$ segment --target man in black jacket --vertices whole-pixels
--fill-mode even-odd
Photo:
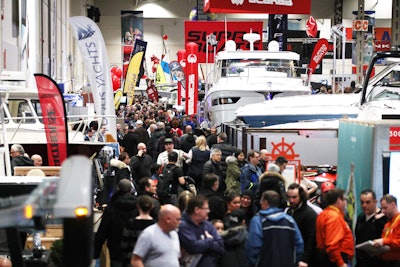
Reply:
[[[234,153],[239,150],[226,142],[228,139],[226,133],[222,132],[218,134],[217,140],[217,144],[213,145],[212,148],[215,149],[219,149],[222,153],[221,165],[222,177],[225,182],[227,168],[226,157],[236,154]]]
[[[205,175],[204,174],[202,187],[200,190],[199,194],[206,196],[208,199],[210,212],[208,216],[208,220],[211,221],[216,219],[223,220],[224,216],[226,212],[226,205],[224,200],[221,196],[221,194],[217,192],[219,187],[219,177],[215,174],[209,173]]]
[[[138,153],[132,157],[131,156],[130,165],[132,176],[133,180],[134,178],[135,183],[138,183],[141,178],[146,177],[151,177],[152,173],[151,174],[151,169],[153,164],[153,160],[152,157],[147,154],[147,151],[146,144],[140,142],[137,146]]]
[[[10,150],[10,154],[12,158],[11,161],[11,167],[12,175],[14,172],[14,167],[17,166],[34,166],[34,164],[33,160],[28,157],[25,156],[25,152],[24,148],[20,145],[19,144],[15,144],[11,146]]]
[[[205,175],[211,173],[217,175],[219,178],[219,187],[218,191],[220,192],[224,192],[226,188],[226,185],[224,181],[222,172],[221,167],[221,162],[222,154],[221,150],[217,149],[212,149],[210,155],[211,158],[204,164],[203,169],[203,180],[205,176]]]
[[[98,229],[95,235],[94,246],[94,254],[93,258],[95,259],[99,258],[102,246],[106,240],[110,255],[111,266],[122,266],[123,254],[122,255],[121,243],[122,235],[125,224],[137,213],[136,209],[137,201],[131,192],[132,188],[131,181],[127,179],[122,179],[118,184],[118,190],[112,197],[102,216],[102,219]]]
[[[293,217],[297,224],[301,233],[304,243],[304,252],[299,262],[298,267],[311,267],[315,266],[316,236],[316,224],[317,214],[312,208],[307,205],[307,201],[308,197],[307,192],[298,184],[294,183],[288,186],[287,194],[290,205],[286,212]]]

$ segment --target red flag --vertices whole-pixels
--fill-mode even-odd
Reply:
[[[317,23],[315,19],[311,16],[310,16],[306,23],[306,33],[308,37],[316,38],[318,30],[317,27]]]
[[[315,70],[317,66],[322,60],[323,56],[324,57],[328,50],[328,46],[329,44],[327,39],[323,38],[317,42],[315,46],[312,54],[311,59],[309,66],[310,71],[309,74],[309,78],[311,75]]]
[[[177,57],[178,61],[182,68],[183,72],[185,72],[186,66],[186,50],[184,49],[179,49],[177,53]],[[178,82],[177,89],[178,94],[177,99],[178,100],[177,104],[180,105],[181,105],[182,98],[185,98],[185,90],[184,86],[182,86],[180,82]]]
[[[187,115],[191,116],[197,113],[198,89],[198,60],[197,56],[198,52],[198,44],[191,42],[186,44],[186,89],[185,110]]]
[[[43,121],[45,128],[47,143],[48,160],[49,166],[61,166],[62,162],[68,157],[68,145],[67,126],[64,100],[60,90],[56,83],[48,76],[41,74],[34,74],[36,80],[41,109],[43,117]]]

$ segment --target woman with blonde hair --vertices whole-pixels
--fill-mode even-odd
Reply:
[[[187,175],[191,177],[195,180],[197,188],[198,187],[200,187],[202,178],[204,164],[210,159],[210,151],[207,145],[207,143],[206,138],[202,135],[196,138],[195,146],[191,149],[190,150],[188,154],[189,156],[187,161],[185,162],[190,165],[189,166]]]

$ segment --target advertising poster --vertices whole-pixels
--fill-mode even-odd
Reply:
[[[133,49],[135,44],[135,40],[143,40],[143,11],[121,11],[121,28],[122,52],[123,74],[123,78],[125,79],[128,66],[131,58],[133,54]]]

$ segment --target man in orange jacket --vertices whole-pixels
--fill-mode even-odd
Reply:
[[[332,267],[347,267],[354,255],[354,239],[350,228],[344,219],[344,212],[346,204],[346,198],[344,190],[339,188],[335,188],[328,191],[326,194],[327,207],[318,215],[316,224],[317,254],[317,259],[318,263],[317,266]]]
[[[391,195],[387,194],[381,198],[380,202],[382,211],[386,216],[388,218],[388,222],[386,223],[382,232],[382,238],[374,240],[374,247],[389,246],[391,250],[381,255],[385,263],[383,267],[400,267],[400,213],[397,206],[397,198]]]

